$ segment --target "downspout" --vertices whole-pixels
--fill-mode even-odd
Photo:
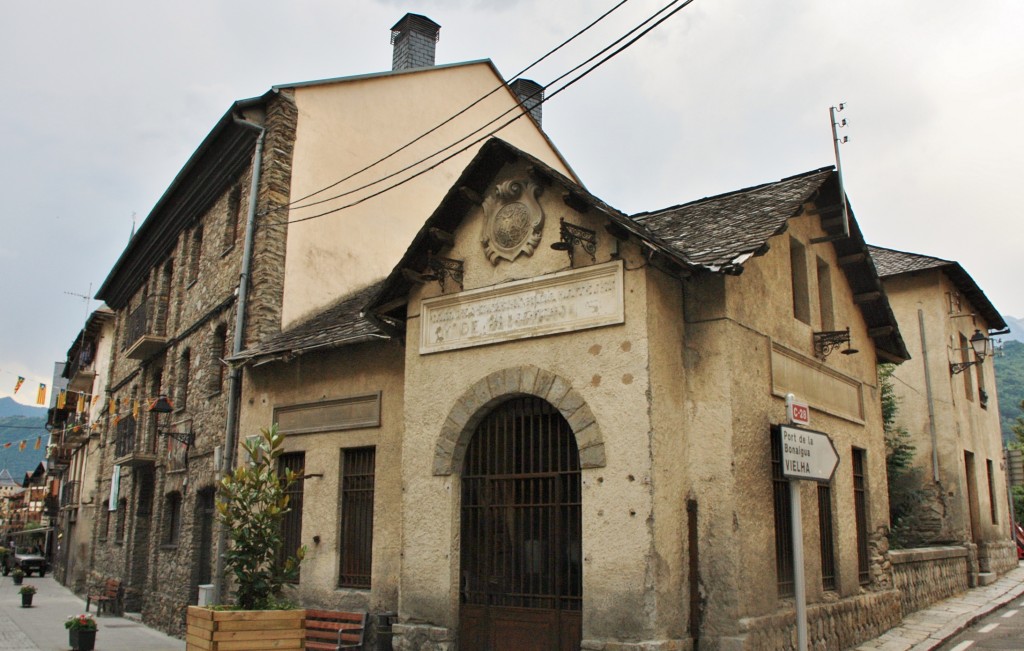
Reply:
[[[928,355],[928,347],[926,342],[925,325],[923,310],[919,308],[918,312],[920,336],[922,349],[922,359],[924,371],[929,428],[932,447],[932,459],[933,481],[939,483],[939,473],[938,448],[937,433],[935,423],[935,414],[933,394]]]
[[[236,316],[232,349],[232,356],[237,356],[243,349],[247,294],[251,272],[257,202],[265,137],[264,127],[236,117],[235,123],[240,126],[257,130],[259,134],[255,148],[244,242],[243,256],[238,289]],[[231,365],[229,373],[229,379],[223,465],[220,476],[223,477],[233,473],[237,443],[238,413],[241,391],[242,365]],[[223,603],[225,564],[228,542],[228,531],[222,526],[219,531],[216,545],[213,596],[215,604]]]

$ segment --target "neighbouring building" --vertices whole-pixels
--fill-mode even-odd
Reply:
[[[97,293],[115,315],[103,427],[97,445],[95,500],[90,583],[98,585],[108,578],[122,579],[127,610],[139,612],[146,623],[176,634],[183,630],[185,607],[197,600],[199,586],[213,582],[217,528],[214,515],[215,486],[228,435],[255,433],[247,426],[236,432],[237,411],[251,397],[240,392],[240,372],[228,358],[256,346],[369,281],[383,276],[400,257],[405,245],[481,144],[475,141],[493,130],[572,178],[572,172],[538,126],[539,113],[521,107],[517,91],[532,94],[529,83],[506,84],[489,60],[434,66],[434,47],[440,27],[425,17],[410,14],[393,27],[394,69],[389,72],[277,86],[262,96],[235,102],[203,141],[143,223]],[[379,607],[397,610],[397,591],[381,593]],[[426,159],[431,169],[421,174],[417,162]],[[457,113],[457,118],[430,130]]]
[[[108,511],[107,495],[97,495],[97,460],[102,451],[100,434],[105,428],[104,419],[108,411],[107,388],[108,373],[114,340],[114,314],[104,306],[92,313],[70,347],[58,381],[51,397],[53,405],[48,412],[50,442],[47,448],[48,471],[60,480],[58,507],[52,518],[56,526],[56,544],[51,562],[57,579],[78,592],[88,589],[93,549],[93,532],[96,522],[104,520]]]
[[[504,649],[784,649],[794,633],[789,487],[782,468],[781,426],[788,426],[786,396],[794,394],[810,406],[811,428],[829,435],[840,460],[830,482],[799,484],[813,648],[845,649],[898,623],[901,605],[885,558],[888,508],[877,363],[905,361],[908,353],[852,213],[846,222],[835,171],[826,169],[650,213],[628,216],[601,202],[555,166],[497,139],[489,141],[452,183],[397,265],[382,282],[370,283],[232,358],[245,366],[241,429],[249,432],[275,421],[286,434],[286,466],[305,469],[287,528],[290,544],[310,549],[295,593],[304,605],[397,612],[392,645],[399,650]]]
[[[905,535],[913,545],[961,545],[967,548],[966,555],[971,585],[988,581],[1017,565],[1016,548],[1011,536],[1009,507],[992,352],[992,336],[1006,333],[1006,323],[978,285],[958,262],[879,247],[869,248],[913,358],[894,370],[894,390],[898,400],[898,422],[907,432],[914,447],[915,486],[921,494]]]

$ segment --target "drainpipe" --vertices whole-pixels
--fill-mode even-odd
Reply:
[[[937,433],[935,423],[935,414],[933,394],[928,355],[928,347],[926,342],[925,325],[923,310],[919,308],[918,312],[920,336],[922,351],[922,361],[924,370],[929,429],[932,447],[932,461],[933,481],[937,483],[940,481],[939,472],[938,449]]]
[[[238,288],[236,316],[232,349],[232,356],[238,355],[243,347],[247,294],[251,272],[257,201],[265,137],[265,130],[262,126],[237,118],[234,122],[240,126],[257,130],[259,134],[255,148],[245,234],[242,264]],[[222,477],[231,474],[234,470],[237,442],[238,414],[241,390],[242,370],[241,365],[231,365],[229,375],[229,381]],[[221,526],[216,544],[213,599],[216,604],[223,603],[225,564],[228,542],[227,529]]]

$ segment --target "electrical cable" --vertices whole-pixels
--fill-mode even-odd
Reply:
[[[388,180],[414,168],[447,151],[477,134],[510,113],[516,112],[520,107],[525,108],[525,104],[538,96],[555,84],[591,62],[642,28],[648,23],[680,1],[673,0],[614,41],[581,63],[572,68],[527,97],[519,100],[515,105],[456,141],[396,171],[358,187],[323,199],[292,207],[297,210],[325,203],[356,193]],[[484,137],[489,137],[512,122],[508,122],[498,129],[488,133]],[[547,100],[540,98],[538,105],[542,104]],[[674,11],[677,11],[690,2],[686,3]],[[556,95],[561,89],[551,95]],[[466,150],[460,150],[457,154]],[[521,116],[517,115],[516,120]]]
[[[520,114],[507,121],[500,126],[426,168],[378,191],[339,207],[312,215],[288,221],[289,225],[323,217],[353,207],[387,192],[429,172],[495,134],[525,115]],[[676,13],[691,4],[694,0],[684,0],[682,4],[650,26],[635,37],[590,68],[558,89],[550,95],[541,99],[540,103],[547,102],[631,46]],[[426,161],[449,148],[448,147],[423,159],[416,163],[385,178],[390,178],[419,164]],[[380,182],[380,180],[371,184],[337,196],[332,198],[338,198]],[[677,1],[673,0],[669,7]]]
[[[275,208],[275,210],[294,206],[299,208],[307,206],[295,206],[298,203],[324,192],[369,170],[399,153],[456,119],[495,93],[507,87],[506,83],[502,83],[445,120],[388,154],[341,179],[323,188]],[[516,79],[588,31],[630,0],[621,0],[617,4],[579,31],[514,75],[512,79]]]

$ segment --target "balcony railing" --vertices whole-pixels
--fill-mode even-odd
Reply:
[[[68,389],[76,391],[83,391],[90,392],[96,374],[94,360],[94,350],[92,341],[88,343],[80,349],[74,359],[70,360],[66,375],[69,380]]]
[[[130,415],[118,421],[115,432],[115,462],[120,465],[134,466],[151,465],[155,462],[156,456],[154,442],[151,438],[145,436],[144,428],[137,427],[137,423],[135,417]]]
[[[166,320],[167,302],[165,297],[150,297],[144,301],[129,315],[126,327],[125,343],[127,357],[135,359],[147,359],[157,352],[167,343],[166,328]]]

